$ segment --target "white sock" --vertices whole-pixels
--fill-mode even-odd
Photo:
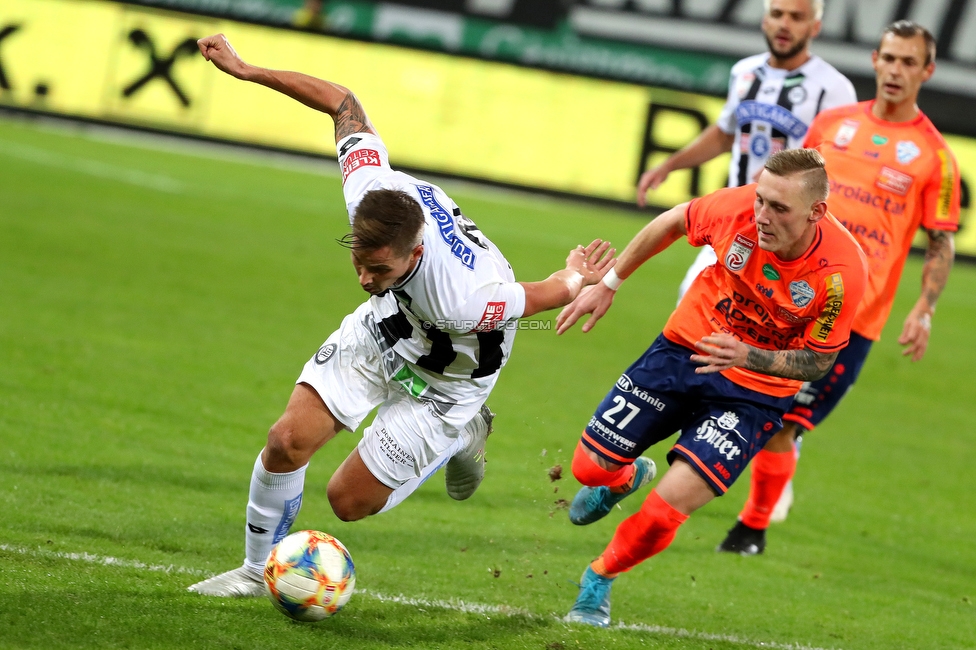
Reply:
[[[307,465],[288,473],[272,473],[264,469],[260,453],[255,462],[250,483],[245,534],[246,559],[243,566],[262,575],[268,557],[273,546],[287,535],[299,512],[301,505],[304,481]]]
[[[387,512],[404,500],[440,469],[459,451],[465,447],[466,441],[464,434],[458,436],[454,443],[424,469],[419,477],[410,479],[390,494],[385,505],[379,512]]]

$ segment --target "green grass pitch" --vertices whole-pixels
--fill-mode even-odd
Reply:
[[[895,338],[919,288],[920,259],[909,260],[893,316],[855,388],[831,418],[807,439],[796,480],[796,503],[788,522],[771,527],[766,555],[747,559],[713,552],[744,501],[748,479],[690,518],[668,550],[618,580],[613,595],[614,629],[598,630],[562,624],[584,565],[602,550],[617,523],[640,505],[636,497],[597,525],[579,529],[569,524],[563,505],[578,489],[568,467],[579,433],[606,390],[660,330],[674,303],[676,287],[695,251],[681,242],[646,265],[622,288],[613,309],[591,334],[523,331],[489,404],[498,413],[484,485],[468,502],[452,502],[438,476],[391,513],[345,524],[331,514],[324,491],[330,473],[358,440],[344,432],[313,459],[297,527],[325,530],[344,541],[357,563],[359,592],[337,617],[317,624],[294,624],[265,602],[209,599],[185,592],[187,584],[240,564],[249,471],[302,366],[346,314],[363,300],[346,252],[333,241],[348,229],[335,164],[301,165],[266,158],[231,156],[203,143],[186,150],[5,119],[0,126],[0,648],[459,648],[566,650],[616,648],[728,649],[749,647],[868,649],[976,648],[976,515],[972,461],[976,457],[973,325],[976,321],[976,267],[958,263],[940,305],[927,358],[917,365],[902,358]],[[623,246],[643,223],[631,213],[445,182],[446,190],[506,253],[521,280],[540,279],[561,266],[570,247],[600,236]],[[666,443],[650,452],[663,467]],[[548,469],[564,467],[562,480],[550,481]]]

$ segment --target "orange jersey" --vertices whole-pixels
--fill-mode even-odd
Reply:
[[[958,229],[960,201],[960,180],[956,160],[934,125],[921,113],[910,122],[894,123],[880,120],[870,112],[874,100],[822,112],[813,120],[804,145],[817,148],[824,156],[830,183],[829,210],[853,235],[868,257],[869,277],[862,304],[851,328],[866,339],[877,340],[890,313],[902,271],[914,234],[920,228],[954,231]]]
[[[785,350],[809,348],[817,352],[832,353],[847,345],[856,308],[862,297],[866,280],[866,263],[862,252],[849,232],[829,213],[816,224],[816,237],[808,250],[799,259],[786,261],[759,247],[754,208],[756,185],[723,189],[691,202],[687,209],[686,224],[689,242],[695,246],[712,245],[719,260],[699,274],[665,326],[663,333],[672,342],[691,348],[704,336],[717,332],[728,333],[750,345],[767,350]],[[721,373],[736,384],[768,395],[783,397],[795,394],[803,382],[767,375],[737,367]]]

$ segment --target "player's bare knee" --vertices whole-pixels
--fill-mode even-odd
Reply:
[[[291,471],[302,466],[308,462],[308,455],[300,443],[300,438],[296,431],[285,422],[279,420],[270,428],[263,458],[267,470],[280,472]]]
[[[350,495],[349,491],[336,485],[331,480],[327,488],[327,497],[334,513],[341,521],[348,522],[360,520],[371,514],[370,509],[364,507],[354,496]]]

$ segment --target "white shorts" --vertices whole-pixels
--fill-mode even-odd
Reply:
[[[717,262],[717,256],[713,248],[708,245],[704,245],[700,250],[694,261],[687,271],[686,274],[679,287],[678,294],[678,303],[684,297],[692,283],[703,270]]]
[[[476,380],[447,378],[429,373],[400,357],[385,341],[376,324],[370,304],[366,302],[344,318],[338,330],[332,334],[306,364],[296,383],[305,383],[315,390],[336,418],[354,432],[374,408],[379,407],[372,425],[364,430],[358,449],[367,468],[383,484],[393,489],[416,477],[454,443],[468,422],[473,419],[488,397],[498,374]]]

